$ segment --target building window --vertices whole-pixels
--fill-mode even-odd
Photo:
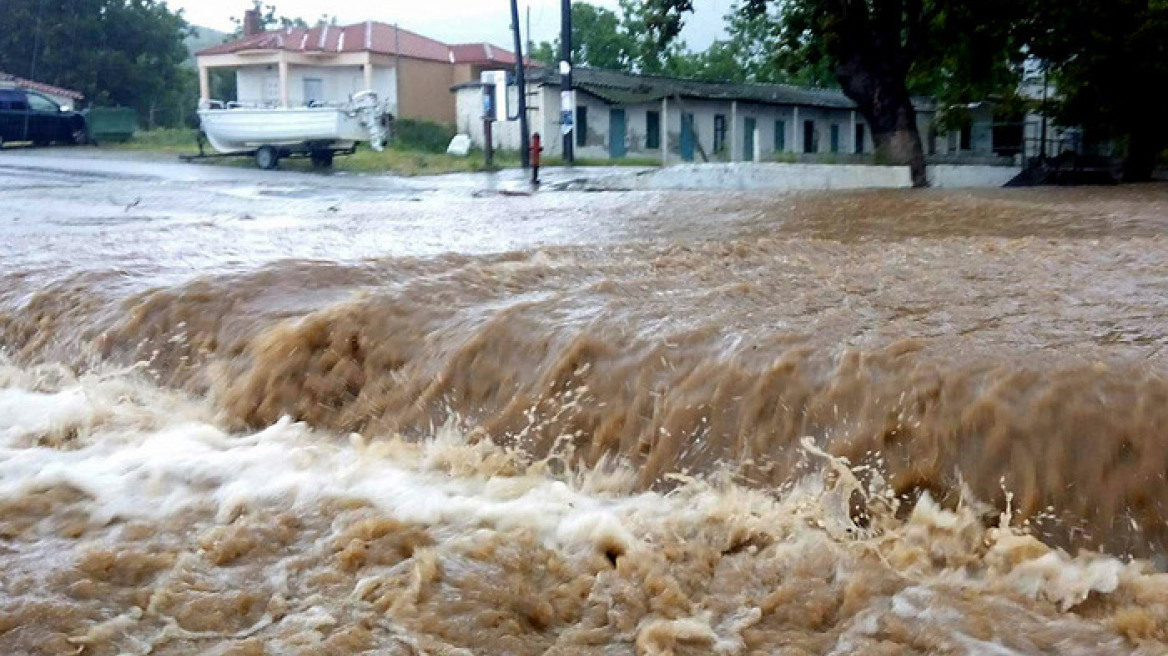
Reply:
[[[727,125],[725,115],[718,114],[714,116],[714,130],[713,151],[719,153],[725,150],[727,138]]]
[[[588,115],[586,106],[577,105],[576,110],[576,146],[583,147],[587,145]]]
[[[861,123],[857,123],[855,127],[854,148],[854,152],[857,154],[863,154],[865,151],[865,125]]]
[[[648,111],[646,114],[646,149],[656,149],[660,148],[661,117],[659,112],[655,111]]]
[[[803,153],[814,153],[818,152],[817,135],[814,121],[810,120],[805,120],[803,126]]]
[[[785,152],[786,148],[786,128],[785,121],[781,120],[776,120],[774,127],[774,148],[775,152]]]
[[[830,153],[840,153],[840,127],[837,123],[830,126]]]
[[[972,150],[972,125],[966,125],[961,128],[960,135],[960,149],[964,151]]]

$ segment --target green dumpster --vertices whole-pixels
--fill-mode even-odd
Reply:
[[[95,107],[84,112],[90,137],[95,142],[125,142],[130,140],[134,135],[136,128],[136,115],[133,109],[121,107]]]

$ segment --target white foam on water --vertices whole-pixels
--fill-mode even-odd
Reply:
[[[758,534],[782,545],[765,558],[820,551],[836,555],[823,561],[831,568],[845,568],[849,545],[876,553],[895,542],[907,553],[930,554],[922,560],[907,559],[900,574],[914,583],[862,613],[840,637],[834,652],[843,653],[879,634],[882,620],[893,616],[946,634],[953,653],[1017,655],[1017,645],[989,643],[961,632],[966,619],[948,589],[980,590],[987,608],[1013,604],[1007,597],[989,598],[1003,590],[1069,612],[1092,595],[1111,595],[1144,573],[1113,558],[1087,554],[1075,558],[1008,529],[983,531],[984,546],[967,544],[977,513],[942,509],[926,496],[906,522],[883,535],[866,536],[849,522],[845,502],[814,478],[785,490],[782,496],[717,480],[687,481],[672,493],[589,493],[579,477],[551,478],[537,467],[518,475],[500,475],[488,464],[503,451],[484,442],[472,444],[450,424],[437,430],[433,440],[419,444],[332,435],[286,419],[261,431],[233,435],[216,426],[208,409],[198,402],[120,377],[83,379],[49,391],[33,391],[18,378],[0,379],[0,499],[52,487],[71,486],[91,497],[85,508],[101,524],[118,519],[167,519],[195,507],[210,509],[224,524],[251,510],[283,509],[312,512],[331,500],[364,502],[400,521],[429,526],[439,540],[517,529],[530,532],[555,551],[601,553],[612,558],[654,550],[651,534],[684,540],[707,528],[731,534],[726,547],[758,553],[748,539]],[[635,629],[636,643],[643,653],[671,653],[678,645],[701,646],[711,653],[738,654],[745,648],[744,632],[759,622],[763,611],[749,604],[715,618],[710,609],[695,606],[693,616],[668,618],[650,615]],[[809,451],[815,458],[828,459],[847,496],[860,484],[839,462],[820,450]],[[981,573],[960,563],[984,548]],[[70,440],[45,443],[43,436],[72,428]],[[372,577],[357,583],[355,594],[381,584]],[[305,623],[327,622],[330,614],[305,614]],[[935,564],[955,553],[953,567]],[[476,473],[474,461],[489,463]],[[848,576],[844,569],[823,576]]]
[[[207,422],[185,420],[189,413],[179,412],[173,424],[164,416],[156,417],[159,427],[143,430],[137,421],[127,421],[137,409],[102,396],[99,382],[94,394],[77,387],[48,394],[9,388],[0,390],[0,496],[59,486],[72,486],[93,498],[88,511],[98,522],[139,518],[161,519],[193,506],[213,502],[218,520],[226,522],[251,508],[267,505],[308,510],[329,499],[362,500],[402,521],[430,525],[488,525],[500,530],[523,528],[534,530],[549,543],[565,546],[617,542],[628,550],[636,540],[623,526],[620,514],[661,502],[660,494],[608,498],[582,493],[557,480],[531,475],[512,477],[458,476],[418,469],[426,458],[423,449],[402,460],[403,449],[386,449],[356,441],[344,441],[287,419],[254,434],[231,435]],[[36,445],[31,437],[67,425],[91,424],[89,432],[68,449]],[[436,441],[448,449],[460,441],[449,426]]]
[[[31,392],[18,389],[7,389],[0,392],[0,444],[13,446],[28,438],[59,432],[82,423],[91,416],[91,408],[79,388],[56,393],[45,393]]]

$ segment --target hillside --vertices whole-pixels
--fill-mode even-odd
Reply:
[[[187,48],[189,55],[186,65],[195,67],[194,53],[205,48],[221,43],[225,40],[230,37],[230,34],[222,32],[209,28],[192,25],[194,33],[183,40]]]

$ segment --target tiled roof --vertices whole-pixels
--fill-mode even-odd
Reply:
[[[646,102],[675,97],[698,99],[736,100],[818,107],[852,109],[856,105],[839,90],[772,84],[739,84],[697,81],[688,79],[638,75],[606,70],[578,67],[573,70],[574,86],[607,101],[622,104]],[[548,68],[534,73],[533,81],[550,84],[559,84],[559,73]]]
[[[641,75],[581,67],[573,69],[573,85],[611,104],[622,105],[642,103],[677,97],[685,99],[735,100],[771,104],[843,109],[856,109],[856,104],[840,90],[779,84],[741,84],[697,81],[688,79]],[[533,83],[559,85],[560,79],[558,71],[548,68],[532,70],[531,77]],[[918,109],[930,109],[933,103],[930,99],[913,99]]]
[[[33,81],[22,78],[0,71],[0,82],[9,82],[20,88],[37,91],[47,94],[77,100],[83,99],[84,95],[80,92],[73,90]]]
[[[196,55],[203,56],[261,50],[278,50],[309,53],[336,53],[369,52],[453,63],[485,64],[489,63],[514,64],[515,58],[510,51],[485,43],[449,45],[413,32],[380,22],[367,21],[345,26],[322,25],[311,28],[290,28],[263,32],[201,50]]]
[[[471,43],[467,44],[454,44],[449,47],[457,63],[472,64],[501,64],[511,66],[516,63],[516,57],[511,51],[500,48],[488,43]]]

